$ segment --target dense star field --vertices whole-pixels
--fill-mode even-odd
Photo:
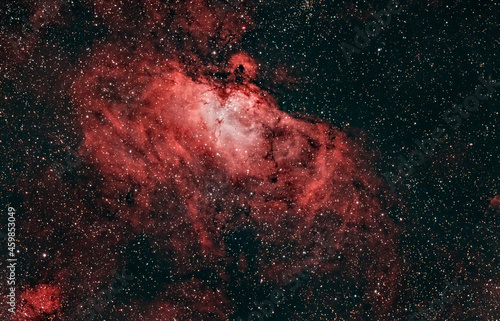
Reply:
[[[1,320],[128,320],[162,321],[207,320],[429,320],[500,321],[500,155],[498,94],[499,5],[493,1],[389,1],[374,4],[363,1],[294,0],[289,2],[213,0],[173,1],[153,0],[19,0],[0,3],[0,114],[3,156],[1,164]]]

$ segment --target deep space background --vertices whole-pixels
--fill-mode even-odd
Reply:
[[[17,287],[17,314],[9,313],[2,293],[1,320],[83,320],[76,307],[107,285],[115,270],[124,267],[135,277],[96,314],[93,320],[225,320],[248,319],[254,301],[267,300],[272,290],[284,286],[280,280],[300,252],[313,258],[297,268],[304,271],[320,265],[266,320],[409,320],[412,314],[446,298],[447,284],[454,281],[462,286],[438,313],[430,313],[426,320],[500,320],[500,185],[499,88],[454,131],[443,120],[442,113],[475,92],[479,76],[491,83],[499,79],[500,4],[495,1],[401,1],[402,13],[392,15],[390,24],[359,53],[354,53],[349,64],[339,47],[342,42],[353,44],[354,30],[372,20],[370,13],[385,8],[387,2],[320,0],[267,1],[23,0],[0,3],[0,29],[1,223],[3,233],[9,205],[16,209],[18,250]],[[184,162],[165,158],[175,171],[166,173],[147,163],[148,170],[136,170],[148,154],[146,150],[121,163],[98,148],[126,148],[96,129],[97,123],[108,124],[111,137],[138,131],[157,115],[155,111],[117,126],[113,106],[140,106],[133,96],[135,76],[142,91],[162,76],[193,88],[160,98],[167,102],[184,93],[197,97],[200,84],[234,93],[247,91],[250,100],[260,95],[265,115],[256,115],[255,122],[269,126],[269,142],[284,131],[282,143],[293,150],[305,135],[311,151],[329,144],[330,138],[315,136],[318,128],[332,128],[334,137],[349,146],[339,161],[354,187],[334,184],[326,194],[352,202],[351,188],[367,204],[376,208],[371,215],[360,209],[347,242],[337,249],[334,262],[319,262],[318,247],[305,236],[298,237],[299,214],[279,216],[281,221],[268,222],[269,199],[277,197],[266,184],[280,184],[281,175],[290,175],[289,190],[283,187],[288,209],[297,209],[302,189],[316,178],[296,173],[303,162],[322,164],[319,152],[313,157],[284,154],[285,173],[269,178],[265,162],[248,180],[241,178],[239,157],[221,156],[236,161],[223,170],[224,160],[188,171]],[[414,139],[423,139],[441,125],[450,136],[392,192],[382,173],[395,169],[400,154],[406,158],[415,147]],[[350,218],[332,205],[324,223],[307,213],[308,231],[317,228],[325,235],[339,235],[337,229]],[[101,103],[85,85],[107,75],[117,76],[99,90],[114,104]],[[294,117],[282,128],[267,120],[280,114],[273,106]],[[7,241],[2,240],[1,292],[5,291]],[[97,122],[85,121],[86,109],[100,108]],[[385,284],[380,301],[368,293],[380,282]],[[156,65],[146,77],[135,73],[144,65]],[[213,186],[219,198],[213,202],[203,198]],[[138,150],[144,145],[136,141],[122,144]],[[221,218],[225,225],[222,232],[211,223]],[[158,98],[156,87],[142,100]],[[196,215],[206,209],[216,211],[205,218]],[[169,181],[171,173],[180,173],[181,180]],[[190,216],[190,224],[165,222],[184,222],[183,215]],[[187,154],[202,155],[197,146]],[[179,108],[172,118],[187,115]],[[297,160],[298,165],[289,165],[287,158]],[[382,240],[383,248],[370,240]],[[122,179],[120,171],[132,172]],[[220,22],[207,22],[207,15]]]

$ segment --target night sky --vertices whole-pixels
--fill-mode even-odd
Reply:
[[[500,4],[494,1],[328,1],[204,0],[182,1],[144,0],[20,0],[0,3],[0,145],[2,149],[0,197],[1,281],[0,320],[143,320],[147,321],[222,320],[429,320],[500,321],[500,138],[499,76]],[[14,234],[8,234],[9,222],[15,219]],[[17,261],[14,269],[8,268],[13,256]]]

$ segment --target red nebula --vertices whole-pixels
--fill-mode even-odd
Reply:
[[[277,103],[268,93],[248,82],[219,85],[207,78],[199,77],[195,80],[186,75],[178,60],[154,55],[148,50],[139,49],[135,52],[125,52],[114,46],[107,46],[98,50],[72,88],[74,102],[78,109],[85,140],[80,150],[86,161],[98,167],[106,182],[103,192],[102,205],[133,226],[139,232],[164,240],[157,250],[173,253],[178,263],[176,274],[212,267],[224,278],[224,272],[215,263],[228,255],[224,237],[242,221],[251,220],[263,245],[278,249],[285,244],[292,245],[283,256],[264,256],[258,269],[266,281],[278,284],[282,275],[297,267],[302,268],[319,263],[321,252],[333,248],[347,256],[346,262],[323,262],[319,274],[343,268],[351,276],[367,280],[367,299],[380,314],[387,310],[394,298],[398,275],[398,260],[395,249],[393,222],[383,213],[380,200],[386,186],[370,167],[369,158],[355,141],[322,120],[313,122],[294,118],[279,110]],[[245,53],[232,58],[228,64],[246,64],[250,78],[256,65]],[[134,196],[134,204],[118,201],[131,192]],[[300,258],[306,249],[315,255],[306,260]],[[359,265],[360,256],[366,257],[364,263]],[[226,305],[226,315],[232,309]],[[242,208],[246,214],[237,214]]]
[[[156,287],[150,296],[134,293],[149,290],[139,282],[152,277],[153,272],[136,271],[130,286],[137,290],[120,292],[103,310],[103,319],[142,320],[225,320],[237,317],[242,305],[250,307],[252,301],[236,304],[235,291],[247,278],[256,277],[253,287],[281,287],[284,277],[307,269],[314,270],[315,281],[303,285],[306,304],[317,305],[315,293],[317,282],[337,278],[353,281],[363,292],[358,315],[369,305],[375,320],[385,320],[398,293],[400,262],[396,249],[396,226],[384,212],[386,185],[370,165],[372,157],[357,139],[319,119],[294,118],[279,109],[278,101],[255,84],[260,74],[258,63],[236,43],[252,26],[250,1],[177,1],[167,4],[154,0],[87,0],[94,15],[106,23],[112,36],[94,44],[87,57],[81,57],[78,74],[73,68],[61,77],[63,83],[72,83],[69,94],[84,140],[78,152],[84,163],[74,172],[80,172],[77,185],[57,176],[52,168],[47,169],[36,188],[21,188],[27,199],[26,208],[43,209],[44,220],[30,220],[24,223],[20,242],[35,246],[42,239],[50,254],[42,264],[35,253],[28,260],[39,274],[34,287],[25,280],[20,280],[19,287],[24,289],[18,311],[20,318],[37,321],[47,317],[62,320],[78,320],[77,307],[95,299],[121,265],[161,268],[167,265],[170,277],[154,279]],[[127,257],[120,251],[138,237],[149,240],[147,248],[160,263],[150,265]],[[40,29],[60,18],[58,1],[44,7],[33,6],[32,20]],[[283,67],[275,72],[275,79],[284,84],[292,80]],[[246,232],[249,236],[241,249],[230,243]],[[338,293],[321,293],[318,300],[338,300]],[[7,52],[21,51],[14,42]],[[30,185],[31,177],[23,185]],[[40,40],[37,33],[33,42]]]
[[[247,0],[234,2],[233,1],[201,0],[169,2],[167,6],[163,1],[155,0],[89,0],[98,16],[102,18],[115,30],[130,30],[141,33],[145,36],[155,33],[162,43],[173,34],[180,34],[185,36],[186,47],[193,51],[194,47],[202,55],[210,55],[212,51],[208,45],[210,41],[218,43],[220,48],[229,41],[241,38],[254,24],[251,18],[251,1]]]
[[[497,195],[491,199],[490,202],[490,208],[494,209],[495,210],[500,213],[500,195]]]
[[[52,285],[46,284],[40,284],[35,287],[36,288],[25,290],[20,296],[21,301],[24,301],[21,309],[17,310],[15,314],[14,320],[22,320],[39,321],[44,320],[44,315],[46,316],[56,314],[61,309],[60,292],[58,288]]]
[[[258,67],[256,61],[249,56],[245,53],[240,53],[233,55],[230,59],[228,63],[227,72],[230,73],[234,73],[238,76],[242,77],[244,81],[249,81],[253,80],[257,77],[258,73]]]

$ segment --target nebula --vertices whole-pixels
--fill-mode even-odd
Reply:
[[[490,207],[498,212],[500,212],[500,195],[496,195],[495,197],[491,198],[490,203]]]
[[[83,139],[77,153],[82,160],[81,171],[89,174],[76,185],[57,178],[52,168],[46,171],[39,186],[52,199],[43,203],[65,228],[65,243],[60,245],[55,221],[50,220],[43,226],[27,222],[24,228],[39,237],[50,234],[54,241],[46,248],[57,248],[36,282],[23,282],[22,301],[14,320],[42,320],[48,316],[58,320],[75,320],[81,318],[82,303],[100,292],[120,266],[146,266],[135,260],[130,244],[140,244],[156,258],[155,266],[162,274],[144,289],[141,282],[157,272],[133,271],[137,279],[131,285],[140,295],[119,294],[115,309],[103,309],[102,316],[127,320],[225,320],[238,317],[251,303],[236,297],[245,282],[266,289],[283,285],[283,276],[314,269],[313,281],[304,285],[304,304],[314,304],[311,293],[326,280],[351,280],[362,293],[362,306],[355,306],[359,313],[369,310],[374,320],[386,318],[396,297],[401,267],[397,251],[397,228],[385,212],[386,185],[371,165],[372,158],[358,138],[336,128],[324,120],[292,116],[280,110],[278,101],[255,83],[261,71],[259,63],[235,44],[252,26],[250,6],[202,0],[164,5],[157,1],[96,1],[90,5],[112,30],[134,33],[134,40],[110,39],[93,45],[89,55],[74,74],[68,92]],[[43,19],[56,19],[55,8]],[[320,294],[325,297],[339,295],[332,292]],[[145,31],[155,30],[154,36]]]
[[[304,269],[320,262],[320,253],[331,247],[347,255],[346,272],[366,278],[369,301],[382,313],[393,300],[398,272],[398,262],[394,245],[394,225],[380,208],[385,186],[370,167],[369,158],[352,138],[322,121],[313,122],[294,118],[279,110],[277,102],[267,93],[250,82],[257,72],[257,65],[243,52],[229,58],[230,76],[236,81],[222,85],[201,76],[195,80],[185,74],[180,62],[151,54],[148,49],[139,49],[133,53],[121,53],[119,47],[108,46],[98,50],[81,77],[77,78],[71,90],[85,137],[79,152],[87,162],[98,168],[105,181],[101,206],[106,208],[120,219],[130,223],[136,233],[145,233],[163,241],[158,250],[165,253],[173,253],[176,263],[174,274],[192,272],[206,268],[215,269],[222,279],[226,273],[219,263],[228,257],[225,236],[244,222],[251,222],[263,247],[278,249],[286,244],[291,248],[262,258],[258,271],[266,281],[278,283],[282,275],[297,266]],[[328,262],[328,257],[321,274],[340,268],[338,262]],[[224,306],[220,315],[225,319],[231,310]],[[301,253],[305,251],[315,254],[305,259]],[[134,201],[122,202],[123,195],[127,195]]]

